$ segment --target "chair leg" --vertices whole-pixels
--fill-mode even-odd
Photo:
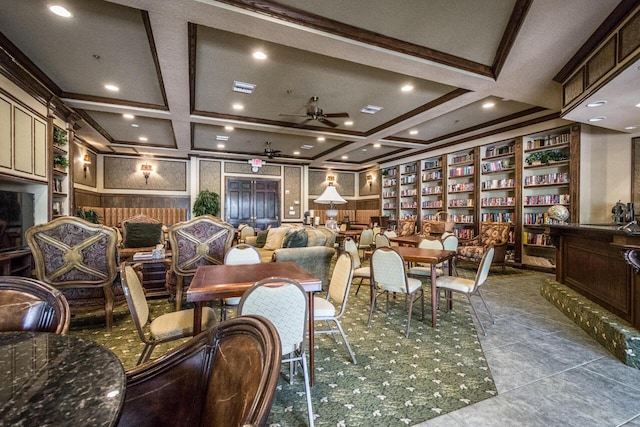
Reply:
[[[314,418],[311,397],[310,384],[306,356],[304,352],[300,352],[303,371],[304,380],[305,386],[305,391],[307,403],[308,416],[309,420],[309,426],[312,427],[314,426]]]
[[[111,284],[103,286],[103,290],[105,298],[105,316],[106,330],[111,331],[113,324],[113,313],[114,299],[115,299],[113,291]]]
[[[481,329],[484,336],[487,336],[486,331],[478,314],[473,305],[471,300],[470,295],[465,293],[465,295],[467,298],[472,311],[478,321],[479,324]]]
[[[476,292],[482,301],[489,316],[493,325],[495,322],[494,318],[491,313],[482,294],[478,288]]]
[[[176,302],[175,300],[176,311],[182,310],[181,309],[182,299],[183,289],[183,285],[184,277],[180,275],[176,275]]]
[[[378,295],[375,291],[374,289],[373,292],[373,298],[371,304],[370,312],[368,322],[367,327],[370,327],[374,310],[375,310],[375,307]]]
[[[360,282],[359,280],[358,286],[356,290],[355,295],[358,295],[358,293],[362,284],[363,279],[364,278],[360,277]]]
[[[155,348],[156,344],[157,343],[146,343],[144,348],[138,360],[137,365],[139,365],[149,360],[152,353]]]
[[[344,343],[352,359],[354,365],[358,364],[357,363],[355,356],[343,330],[340,323],[338,319],[333,319],[342,337]]]
[[[406,297],[408,301],[408,313],[407,324],[406,333],[405,335],[408,339],[409,335],[409,334],[411,318],[413,303],[413,297],[409,294],[407,294]]]

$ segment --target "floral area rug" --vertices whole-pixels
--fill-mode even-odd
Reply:
[[[425,282],[425,322],[420,321],[420,304],[414,305],[409,338],[405,337],[407,315],[404,296],[390,300],[388,315],[385,311],[384,297],[379,299],[371,328],[367,328],[369,309],[369,288],[366,282],[355,296],[356,285],[352,288],[347,311],[341,320],[358,362],[355,366],[340,338],[337,345],[330,335],[316,335],[315,354],[316,383],[311,392],[316,426],[394,426],[413,425],[496,395],[497,392],[465,300],[460,299],[455,302],[453,311],[439,311],[437,328],[431,328],[430,287]],[[126,305],[116,308],[114,315],[114,326],[111,332],[105,332],[103,319],[98,313],[73,317],[70,333],[97,341],[118,355],[126,369],[134,367],[143,348]],[[290,385],[288,365],[283,365],[281,378],[268,421],[269,426],[300,426],[308,424],[303,378],[300,369]],[[149,300],[151,318],[174,309],[172,304],[163,299]],[[152,357],[158,357],[182,342],[158,345]],[[460,268],[460,275],[472,277],[475,271]],[[507,276],[520,274],[518,270],[507,269]],[[496,277],[505,278],[501,273],[495,273]],[[318,329],[327,327],[319,322]]]

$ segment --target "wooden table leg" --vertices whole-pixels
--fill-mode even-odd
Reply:
[[[437,321],[437,308],[438,304],[437,297],[437,286],[436,288],[437,272],[436,265],[431,263],[431,292],[432,314],[432,327],[436,327]]]
[[[310,386],[314,386],[315,382],[314,352],[315,339],[314,338],[314,299],[313,292],[308,292],[308,296],[309,300],[308,304],[309,306],[309,345],[309,374]]]
[[[194,324],[193,328],[194,336],[198,335],[201,331],[202,319],[202,309],[204,302],[200,301],[196,301],[198,302],[195,302],[194,311]]]

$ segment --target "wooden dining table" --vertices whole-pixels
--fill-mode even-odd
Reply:
[[[448,274],[452,276],[453,268],[453,264],[455,261],[456,252],[452,251],[437,249],[430,249],[407,246],[398,246],[393,248],[402,256],[405,262],[416,262],[427,263],[431,265],[431,294],[432,316],[432,326],[436,328],[437,322],[437,290],[436,286],[437,276],[436,265],[446,261],[450,261],[448,264]],[[374,283],[371,283],[371,290],[372,296],[374,291]]]
[[[389,237],[390,242],[398,243],[401,246],[410,246],[417,247],[420,243],[425,237],[417,234],[412,234],[414,235],[403,236]]]
[[[201,330],[202,309],[205,303],[212,300],[217,300],[232,297],[239,297],[257,282],[270,277],[281,277],[296,280],[303,288],[308,296],[309,321],[308,328],[310,384],[314,385],[314,303],[313,292],[322,291],[322,280],[311,275],[311,274],[294,262],[269,262],[265,263],[240,265],[205,265],[198,267],[186,295],[186,301],[195,303],[194,312],[194,336],[198,334]]]

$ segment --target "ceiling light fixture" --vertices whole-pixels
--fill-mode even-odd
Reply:
[[[295,151],[294,150],[293,155],[300,155],[300,151]]]
[[[601,121],[606,119],[606,117],[604,116],[597,116],[599,117],[595,117],[588,120],[590,122],[596,122]]]
[[[260,51],[255,51],[252,55],[255,59],[262,60],[263,60],[267,59],[267,55],[264,52]]]
[[[322,142],[326,141],[325,140],[325,137],[319,137],[318,136],[317,141]]]
[[[142,136],[138,138],[139,140],[139,141],[143,142],[147,142],[148,140],[148,138],[143,136]]]
[[[140,125],[136,123],[132,123],[131,126],[135,128],[138,128],[139,126]]]
[[[353,121],[349,120],[347,121],[345,121],[344,124],[346,126],[351,126],[353,125]]]
[[[111,84],[105,84],[104,87],[106,89],[109,91],[113,92],[117,92],[119,91],[119,87],[115,85]]]
[[[348,157],[347,155],[343,155],[342,157],[341,155],[341,159],[345,160],[349,158]]]
[[[596,101],[588,103],[586,106],[590,108],[603,106],[604,105],[608,102],[604,100],[599,100],[601,101]]]
[[[123,118],[128,119],[126,120],[131,120],[135,118],[135,116],[134,115],[129,113],[125,113],[124,115],[123,113]]]
[[[377,143],[373,144],[373,147],[376,148],[380,148],[381,146],[381,144],[380,143]]]
[[[636,104],[635,106],[640,108],[640,103]]]
[[[412,130],[408,133],[411,135],[416,135],[418,134],[418,130],[414,130],[416,129]]]
[[[493,108],[495,106],[495,102],[491,101],[488,101],[482,104],[482,108],[486,109]]]
[[[414,86],[410,84],[406,84],[401,87],[401,91],[405,92],[409,92],[413,90],[414,88]]]
[[[234,92],[238,92],[248,94],[252,94],[256,86],[255,84],[242,82],[238,81],[234,81],[233,86],[232,88]]]
[[[627,130],[632,130],[637,129],[640,125],[631,125],[633,126],[628,126],[623,129]]]
[[[225,147],[225,144],[221,143],[219,143],[218,145],[217,143],[217,148],[220,148],[221,149]]]
[[[360,112],[368,114],[375,114],[382,110],[384,108],[380,106],[368,105],[367,105],[360,110]]]
[[[232,131],[235,129],[233,128],[235,127],[231,126],[228,125],[223,128],[227,131]]]
[[[58,5],[51,5],[53,6],[49,6],[49,10],[53,13],[61,17],[67,18],[71,18],[73,16],[70,11],[65,8],[65,7]]]
[[[244,109],[244,106],[241,104],[236,104],[238,103],[234,104],[233,103],[232,108],[235,110],[240,111]]]

